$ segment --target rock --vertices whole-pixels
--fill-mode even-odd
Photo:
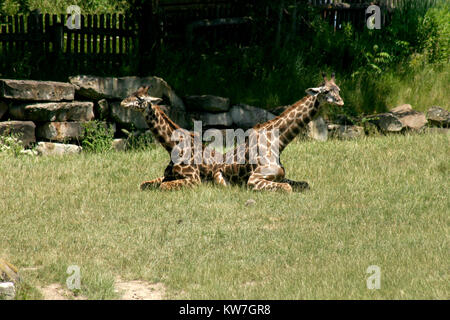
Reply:
[[[125,127],[131,128],[132,126],[136,129],[144,130],[150,128],[146,122],[144,115],[140,112],[135,110],[123,108],[120,104],[120,102],[112,102],[110,106],[111,117],[116,121],[121,124],[127,126]]]
[[[72,84],[60,82],[26,80],[18,80],[0,79],[0,98],[19,100],[46,101],[51,101],[74,100],[75,88]]]
[[[336,117],[336,118],[333,122],[339,125],[346,125],[344,126],[354,125],[355,123],[355,121],[348,116],[346,115],[341,114]]]
[[[380,133],[378,126],[373,123],[369,121],[364,121],[362,124],[364,128],[365,135],[369,135],[369,136],[381,134]]]
[[[272,119],[275,118],[275,115],[263,109],[258,108],[251,106],[243,104],[239,104],[232,107],[230,111],[233,122],[235,126],[241,128],[246,129],[254,127],[256,124],[263,123]]]
[[[232,126],[233,122],[232,116],[229,112],[225,112],[223,113],[200,113],[192,114],[192,117],[197,120],[202,121],[202,126],[205,127],[228,127]]]
[[[104,126],[105,129],[111,129],[113,134],[115,133],[116,129],[116,123],[109,124],[105,122],[96,122],[49,122],[38,125],[36,132],[37,137],[45,139],[57,141],[61,142],[67,140],[76,139],[84,137],[86,130],[90,131],[95,130],[98,125]]]
[[[65,121],[91,121],[94,117],[93,109],[94,105],[92,102],[54,102],[52,103],[24,104],[10,107],[10,114],[17,119],[22,120],[43,121],[41,122],[54,121],[62,122]]]
[[[102,99],[97,102],[95,110],[98,118],[103,120],[108,118],[110,114],[110,110],[108,101],[106,99]]]
[[[194,95],[190,96],[186,96],[184,100],[186,107],[187,111],[202,112],[227,112],[230,108],[230,99],[211,95]]]
[[[140,87],[150,85],[149,95],[153,97],[163,98],[173,107],[184,111],[185,107],[183,102],[175,93],[172,89],[163,79],[156,77],[146,77],[142,78],[138,77],[122,77],[118,78],[110,77],[102,77],[83,75],[79,75],[68,78],[70,82],[77,87],[77,94],[87,98],[95,100],[106,99],[111,99],[122,100],[124,99],[136,91]]]
[[[82,137],[84,132],[83,122],[47,122],[37,127],[36,132],[37,137],[50,140],[60,141],[69,140]]]
[[[15,286],[13,282],[3,282],[1,283],[0,284],[0,300],[4,299],[5,300],[13,300],[15,297]]]
[[[39,142],[37,147],[36,150],[38,154],[38,155],[45,156],[63,155],[70,154],[77,154],[81,152],[82,151],[82,147],[76,145],[70,144],[65,144],[46,142]]]
[[[245,205],[246,207],[253,206],[257,203],[256,202],[254,199],[248,199],[245,203]]]
[[[432,106],[428,111],[426,116],[431,125],[442,127],[446,127],[446,128],[450,127],[450,112],[444,109],[437,106]]]
[[[324,120],[321,116],[318,116],[317,118],[313,120],[308,123],[308,136],[313,139],[319,141],[327,141],[328,137],[328,129],[327,125]]]
[[[396,107],[393,109],[386,113],[379,114],[373,115],[366,117],[369,121],[377,125],[382,131],[387,132],[399,132],[404,129],[419,130],[425,126],[427,122],[425,115],[423,113],[416,111],[412,109],[411,105],[407,104]]]
[[[28,156],[37,156],[38,154],[39,153],[35,150],[29,149],[23,149],[25,150],[21,150],[20,153]]]
[[[394,115],[389,113],[385,113],[383,114],[373,115],[366,118],[370,121],[379,127],[382,131],[387,132],[399,132],[403,129],[403,125],[401,121]]]
[[[35,132],[36,126],[33,122],[29,121],[7,121],[3,122],[0,122],[0,135],[8,135],[12,134],[17,136],[24,146],[29,146],[31,143],[36,142]]]
[[[4,101],[0,101],[0,119],[5,115],[8,110],[8,104],[5,102]]]
[[[159,105],[159,106],[164,113],[174,122],[181,127],[187,129],[191,129],[192,127],[192,121],[190,121],[188,114],[183,110],[178,109],[174,108],[171,106],[163,105]]]
[[[398,118],[402,124],[404,128],[415,130],[419,130],[427,124],[427,120],[424,114],[421,112],[416,111],[412,109],[411,105],[407,104],[404,104],[393,109],[389,111]]]
[[[112,143],[112,146],[114,150],[119,151],[125,151],[127,148],[127,139],[114,139]]]
[[[352,125],[328,125],[328,130],[330,131],[330,135],[339,139],[346,140],[348,140],[358,138],[365,136],[365,134],[364,127]]]

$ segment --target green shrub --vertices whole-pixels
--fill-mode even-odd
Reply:
[[[21,141],[20,140],[21,134],[17,134],[10,132],[7,130],[1,135],[0,136],[0,153],[4,153],[18,157],[24,149]]]
[[[127,150],[131,150],[140,151],[147,150],[155,146],[155,141],[153,136],[151,132],[150,131],[142,132],[129,132],[128,130],[122,129],[122,132],[126,134],[127,135],[127,139],[126,140]]]
[[[102,122],[96,121],[91,121],[83,124],[84,133],[81,142],[81,146],[83,147],[83,151],[87,152],[98,153],[106,152],[112,150],[112,144],[114,137],[114,130],[112,126]]]
[[[450,2],[441,2],[440,4],[429,9],[419,25],[419,37],[421,44],[421,48],[430,63],[448,63],[450,56]]]

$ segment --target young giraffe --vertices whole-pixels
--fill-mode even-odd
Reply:
[[[225,163],[216,163],[210,158],[196,162],[193,155],[187,163],[175,164],[171,161],[165,170],[164,176],[141,184],[141,189],[158,188],[165,190],[177,189],[183,186],[191,186],[209,180],[221,185],[226,186],[230,184],[246,184],[254,190],[279,190],[288,192],[301,191],[308,188],[308,184],[304,182],[293,181],[285,178],[285,170],[280,161],[280,154],[307,124],[318,115],[322,105],[326,104],[345,105],[339,94],[340,89],[335,83],[334,73],[329,81],[324,75],[324,82],[320,87],[307,89],[307,96],[293,104],[279,116],[265,123],[257,125],[251,130],[259,143],[250,143],[248,138],[245,143],[226,153],[225,158]],[[140,89],[122,102],[121,106],[143,112],[151,130],[157,139],[170,154],[177,145],[176,141],[171,140],[172,134],[177,130],[183,130],[191,140],[192,146],[195,139],[194,133],[182,129],[167,117],[163,111],[154,103],[155,99],[148,95],[149,86]],[[266,146],[269,151],[262,155],[257,154],[256,149],[261,147],[261,139],[268,144]],[[216,151],[212,150],[210,154],[213,158]],[[244,164],[236,159],[245,159]],[[202,154],[206,147],[202,144]],[[256,159],[250,156],[256,154]],[[278,137],[274,130],[278,130]]]

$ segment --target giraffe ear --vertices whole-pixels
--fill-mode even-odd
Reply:
[[[307,94],[312,96],[316,96],[320,93],[322,92],[322,88],[320,87],[316,87],[318,88],[310,88],[306,90],[306,92]]]
[[[144,93],[149,94],[150,86],[151,85],[147,86],[144,88]]]

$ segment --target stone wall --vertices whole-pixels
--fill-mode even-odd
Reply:
[[[142,132],[149,129],[141,113],[120,107],[120,102],[140,87],[150,85],[150,95],[163,99],[161,107],[171,119],[184,128],[191,129],[195,120],[202,121],[203,128],[238,128],[247,129],[271,119],[282,113],[288,106],[276,108],[270,111],[232,101],[228,98],[209,95],[193,95],[180,98],[170,86],[163,79],[156,77],[124,77],[120,78],[79,75],[69,78],[69,83],[42,81],[0,79],[0,134],[20,134],[23,145],[27,147],[37,144],[42,152],[57,153],[61,150],[81,152],[76,146],[84,135],[84,122],[97,120],[105,124],[112,124],[116,138],[123,138],[124,134],[121,129],[134,130]],[[364,136],[372,130],[386,132],[400,132],[406,130],[421,130],[426,124],[444,127],[449,127],[449,112],[439,107],[432,107],[426,115],[413,110],[410,105],[403,105],[383,114],[366,117],[364,122],[346,119],[339,123],[330,124],[319,118],[312,122],[303,134],[317,140],[325,141],[331,136],[343,139],[350,139]],[[123,143],[116,141],[114,145],[123,148]],[[62,143],[75,145],[58,145]]]

